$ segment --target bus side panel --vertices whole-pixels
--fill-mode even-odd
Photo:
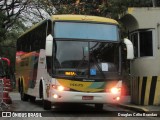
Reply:
[[[46,59],[45,50],[43,49],[41,49],[39,53],[38,61],[36,58],[36,64],[38,65],[35,65],[37,69],[38,70],[34,69],[37,73],[34,75],[33,76],[34,80],[33,78],[34,82],[34,88],[31,89],[31,87],[29,88],[28,93],[29,94],[37,97],[41,96],[39,94],[40,90],[39,92],[40,88],[40,81],[42,81],[43,91],[44,98],[48,97],[47,96],[47,92],[46,91],[48,90],[46,90],[50,84],[51,78],[47,72]]]
[[[37,74],[38,59],[39,55],[37,52],[28,52],[30,53],[22,52],[21,50],[21,54],[16,56],[16,80],[20,80],[19,79],[23,80],[24,90],[25,88],[25,93],[27,93],[28,89],[29,88],[33,88],[35,87],[35,83],[37,82],[35,82]],[[19,81],[15,82],[18,83],[18,82]],[[18,87],[18,84],[17,85]]]

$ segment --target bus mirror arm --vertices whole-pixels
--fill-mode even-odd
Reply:
[[[134,51],[132,42],[128,39],[126,38],[125,37],[123,41],[126,46],[127,52],[127,59],[131,59],[130,60],[134,59]]]
[[[46,38],[46,43],[45,48],[46,52],[46,56],[52,56],[52,52],[53,44],[53,37],[50,33]]]

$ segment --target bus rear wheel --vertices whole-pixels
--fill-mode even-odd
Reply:
[[[27,101],[28,99],[28,94],[27,96],[24,92],[23,85],[23,83],[21,82],[20,88],[20,92],[21,100],[23,101]]]
[[[95,104],[96,111],[97,110],[103,110],[103,104],[97,103],[99,104]]]

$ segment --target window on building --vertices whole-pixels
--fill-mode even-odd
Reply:
[[[130,38],[133,43],[134,47],[135,58],[136,57],[142,57],[153,56],[153,30],[151,29],[149,30],[139,30],[130,34]]]

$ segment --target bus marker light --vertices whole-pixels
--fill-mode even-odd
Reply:
[[[51,85],[53,89],[56,89],[56,85]]]

